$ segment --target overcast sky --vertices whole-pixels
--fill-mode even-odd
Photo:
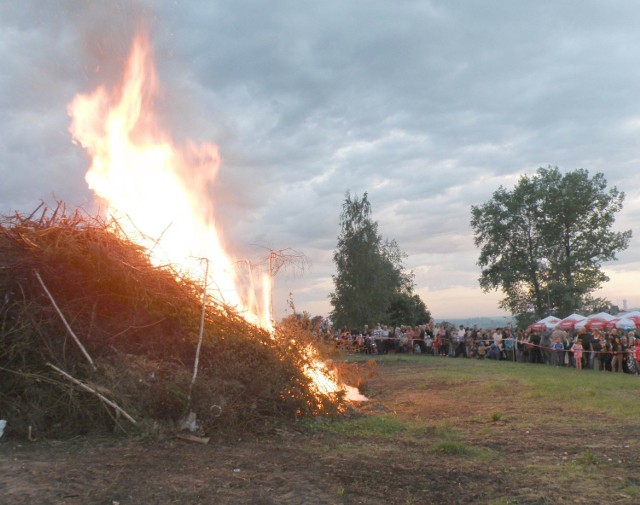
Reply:
[[[158,115],[178,143],[190,139],[213,142],[219,147],[223,162],[213,196],[226,240],[245,255],[260,254],[260,246],[297,249],[310,257],[311,267],[301,275],[281,274],[276,280],[276,316],[282,316],[289,291],[299,309],[326,316],[334,269],[332,257],[339,231],[339,217],[346,192],[368,193],[380,234],[397,242],[408,255],[407,267],[415,271],[417,290],[436,318],[504,315],[497,306],[499,294],[484,294],[478,286],[479,269],[470,226],[470,205],[486,202],[500,184],[512,188],[519,176],[548,165],[603,173],[610,185],[626,192],[626,201],[615,228],[635,231],[630,247],[604,269],[612,278],[599,295],[633,307],[640,306],[640,231],[633,226],[640,221],[640,7],[639,1],[326,0],[319,2],[265,0],[105,1],[0,1],[0,211],[33,210],[41,200],[61,199],[72,205],[93,206],[93,197],[83,177],[90,163],[82,149],[71,142],[67,105],[77,93],[90,93],[99,85],[116,85],[136,30],[145,27],[153,47],[162,88]]]

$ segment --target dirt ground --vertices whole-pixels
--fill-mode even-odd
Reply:
[[[639,503],[640,497],[640,444],[637,428],[599,414],[583,418],[553,402],[538,402],[522,393],[522,389],[471,381],[440,380],[430,376],[438,358],[381,363],[366,388],[370,401],[360,405],[341,422],[305,422],[286,425],[258,437],[231,437],[204,445],[173,439],[150,442],[130,439],[90,436],[64,441],[47,440],[34,442],[3,440],[0,444],[0,503],[9,505],[54,504],[164,504],[469,504]]]

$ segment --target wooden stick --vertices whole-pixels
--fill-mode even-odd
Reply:
[[[204,281],[202,299],[202,308],[199,333],[199,337],[197,346],[192,379],[189,389],[188,397],[187,414],[190,412],[192,396],[192,390],[197,377],[199,365],[199,360],[203,339],[205,318],[206,306],[208,272],[209,270],[209,259],[203,258],[206,263]]]
[[[63,370],[48,362],[47,361],[46,365],[53,369],[66,378],[83,389],[94,394],[102,401],[116,410],[116,412],[120,413],[133,424],[136,425],[137,421],[132,417],[123,409],[113,401],[109,399],[86,384],[79,380],[73,377]]]
[[[58,314],[62,320],[67,330],[74,340],[91,366],[95,372],[97,368],[92,359],[81,342],[72,329],[64,316],[58,306],[55,300],[42,279],[38,272],[39,271],[34,270],[35,274],[43,289],[49,298],[52,303]]]

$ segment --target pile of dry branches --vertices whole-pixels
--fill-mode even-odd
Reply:
[[[302,371],[310,359],[303,351],[303,346],[279,330],[275,336],[248,323],[232,310],[206,297],[202,348],[199,361],[198,378],[190,392],[203,305],[203,286],[168,267],[153,267],[146,251],[125,237],[116,224],[59,206],[52,211],[42,206],[29,216],[4,216],[0,222],[0,418],[8,420],[7,433],[36,436],[63,436],[117,427],[130,431],[135,424],[173,426],[190,410],[196,413],[199,425],[208,433],[229,428],[260,429],[278,417],[337,412],[342,406],[342,395],[320,395]]]

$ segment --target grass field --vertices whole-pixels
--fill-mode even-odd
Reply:
[[[423,468],[435,474],[430,480],[441,483],[411,494],[407,499],[414,503],[463,503],[472,501],[487,503],[636,503],[640,498],[640,439],[640,378],[634,376],[518,363],[396,355],[377,358],[377,375],[366,389],[372,403],[362,409],[371,411],[364,419],[345,420],[325,429],[322,422],[314,421],[320,429],[363,434],[364,438],[376,436],[378,447],[403,440],[411,449],[405,449],[407,459],[423,450]],[[446,495],[447,485],[455,492],[460,496]],[[347,359],[358,361],[367,357],[358,356]]]
[[[206,447],[173,440],[162,440],[149,444],[134,440],[104,441],[90,438],[60,443],[0,444],[0,451],[12,457],[0,461],[0,490],[4,484],[12,503],[130,503],[389,504],[631,504],[640,502],[640,377],[626,375],[513,363],[428,357],[419,355],[374,356],[375,363],[363,368],[375,370],[362,391],[370,398],[341,419],[306,419],[282,426],[268,435],[220,439]],[[344,359],[357,362],[368,361],[368,356],[351,356]]]

